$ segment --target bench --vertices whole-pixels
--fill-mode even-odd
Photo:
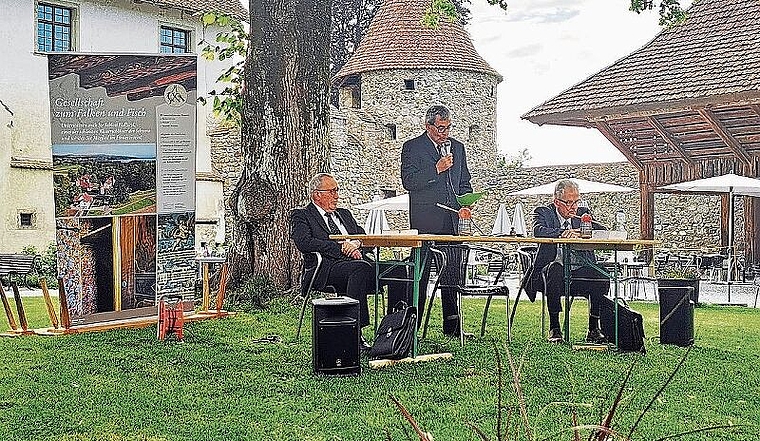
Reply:
[[[36,270],[38,255],[22,254],[0,254],[0,280],[5,278],[7,283],[10,284],[12,277],[23,279],[23,285],[28,286],[27,276]]]
[[[7,318],[12,331],[18,331],[8,300],[5,294],[5,290],[2,286],[2,279],[5,279],[12,289],[21,326],[21,333],[29,333],[27,322],[18,288],[18,280],[21,279],[28,288],[27,278],[36,268],[37,255],[21,254],[0,254],[0,295]]]

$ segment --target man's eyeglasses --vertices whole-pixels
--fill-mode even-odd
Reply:
[[[562,203],[567,207],[578,206],[581,200],[580,199],[572,201],[567,201],[560,199],[558,199],[556,200]]]
[[[435,128],[435,130],[439,133],[444,133],[449,131],[451,127],[451,124],[447,125],[436,126],[431,124],[429,124],[430,126]]]
[[[337,186],[336,188],[330,189],[317,189],[314,191],[328,193],[334,196],[338,194],[339,190],[339,189]]]

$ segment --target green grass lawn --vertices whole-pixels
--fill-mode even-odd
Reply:
[[[426,341],[421,341],[421,353],[453,352],[453,359],[402,365],[376,370],[365,367],[359,377],[320,377],[311,373],[311,337],[308,322],[300,341],[294,341],[298,308],[278,300],[268,311],[186,325],[185,342],[157,341],[155,327],[56,337],[35,336],[0,339],[0,440],[416,440],[388,395],[396,396],[436,440],[478,440],[468,422],[479,426],[495,441],[497,370],[491,339],[475,339],[464,346],[441,335],[439,302],[430,323],[435,323]],[[533,439],[572,440],[569,406],[559,402],[577,403],[580,424],[596,424],[609,408],[630,364],[636,364],[612,425],[624,435],[687,350],[658,343],[657,305],[634,303],[634,307],[645,315],[647,355],[574,351],[570,347],[546,344],[540,333],[540,304],[522,303],[518,310],[511,352],[518,357],[525,355],[521,376]],[[760,439],[760,310],[734,308],[702,307],[695,312],[696,344],[674,379],[644,417],[632,439],[651,440],[701,427],[730,424],[751,426],[684,436],[688,440],[755,440]],[[505,320],[501,301],[492,307],[487,335],[495,338],[504,357]],[[43,326],[47,321],[42,299],[32,298],[25,302],[32,326]],[[467,299],[465,307],[466,327],[472,331],[478,329],[482,299]],[[573,338],[584,338],[586,304],[573,307]],[[515,394],[507,383],[504,401],[512,409],[516,404]],[[280,342],[261,338],[273,335],[282,337]]]

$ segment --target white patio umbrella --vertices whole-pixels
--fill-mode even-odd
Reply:
[[[508,214],[505,203],[501,203],[498,208],[494,224],[492,230],[492,235],[508,235],[512,227],[512,223]]]
[[[521,202],[518,202],[515,206],[512,218],[513,218],[513,226],[515,230],[515,234],[519,235],[526,236],[526,224],[523,206]]]
[[[408,192],[394,197],[383,199],[362,204],[355,206],[354,208],[371,210],[375,209],[388,210],[397,210],[408,211],[409,203]]]
[[[389,225],[387,219],[385,215],[385,211],[381,209],[372,209],[369,213],[365,222],[364,229],[367,234],[374,234],[378,235],[383,233],[383,231],[389,229]]]
[[[581,194],[594,193],[627,192],[635,191],[634,188],[612,184],[603,183],[599,182],[576,178],[567,178],[577,183]],[[509,193],[509,195],[525,196],[536,195],[552,195],[559,180],[553,182]]]
[[[729,271],[728,278],[728,300],[730,303],[731,279],[731,273],[733,258],[733,250],[734,240],[733,236],[734,224],[734,204],[733,199],[734,195],[743,195],[747,196],[760,197],[760,180],[731,173],[725,175],[673,184],[661,187],[661,189],[685,192],[712,193],[728,193],[729,197],[729,209],[730,217],[729,221],[728,248],[729,248],[727,262]]]

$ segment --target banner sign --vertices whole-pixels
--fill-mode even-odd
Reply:
[[[50,54],[48,58],[50,95],[51,139],[54,169],[53,177],[57,228],[59,273],[63,276],[72,316],[81,322],[100,321],[86,317],[101,312],[124,317],[137,314],[126,311],[144,308],[154,314],[157,298],[164,295],[178,295],[191,301],[194,293],[194,241],[197,60],[196,55]]]

